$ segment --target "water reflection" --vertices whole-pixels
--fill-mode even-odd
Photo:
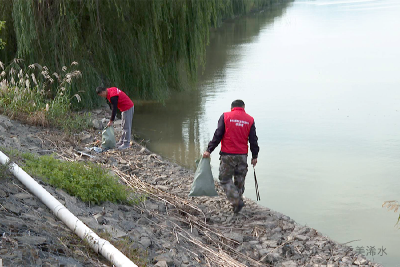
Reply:
[[[339,242],[362,239],[352,243],[353,247],[369,246],[386,247],[387,256],[368,257],[387,266],[394,266],[400,262],[400,255],[397,251],[400,245],[399,230],[393,227],[399,213],[388,212],[381,207],[384,200],[399,199],[400,183],[400,96],[399,92],[400,80],[400,35],[395,29],[400,28],[400,2],[392,0],[368,1],[304,1],[298,0],[284,8],[262,13],[226,23],[224,27],[212,32],[205,71],[199,82],[198,89],[174,95],[165,107],[156,104],[137,107],[134,128],[151,141],[149,148],[179,163],[193,168],[195,159],[200,156],[216,128],[218,119],[222,112],[227,111],[232,100],[242,98],[246,104],[246,109],[255,119],[261,149],[257,169],[261,198],[261,204],[290,216],[300,223],[310,225]],[[247,176],[245,196],[254,199],[254,183],[251,170]],[[214,175],[218,172],[218,147],[211,157]]]
[[[198,88],[206,88],[206,90],[195,89],[173,94],[169,100],[164,105],[156,103],[135,104],[134,132],[145,139],[151,140],[147,145],[151,150],[164,156],[184,166],[194,169],[196,160],[202,154],[204,147],[212,137],[213,129],[208,129],[205,113],[213,98],[225,88],[226,70],[226,64],[235,60],[234,51],[230,48],[253,42],[258,35],[261,29],[267,25],[273,23],[274,19],[282,15],[287,5],[282,5],[248,16],[244,19],[225,22],[223,27],[211,30],[210,39],[210,44],[207,49],[206,66],[199,74],[199,81]],[[227,99],[226,110],[233,99]]]

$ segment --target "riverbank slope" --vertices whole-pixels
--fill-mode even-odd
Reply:
[[[100,138],[101,119],[109,116],[109,111],[96,109],[93,113],[96,118],[93,123],[98,129],[91,129],[71,137],[53,129],[32,127],[10,120],[4,116],[0,116],[0,142],[3,147],[39,154],[55,153],[59,159],[97,162],[110,170],[139,194],[146,195],[146,202],[136,206],[119,205],[108,203],[96,206],[90,206],[58,189],[46,185],[47,189],[79,218],[97,232],[107,232],[111,240],[126,240],[131,248],[140,256],[141,266],[207,266],[381,266],[367,260],[361,255],[356,254],[350,247],[338,243],[319,233],[316,229],[298,224],[288,216],[261,206],[249,199],[245,199],[246,205],[239,214],[234,215],[220,187],[216,184],[219,196],[211,198],[206,197],[192,198],[188,197],[194,174],[193,172],[166,160],[136,143],[130,149],[123,151],[108,151],[100,154],[84,149],[91,146]],[[87,253],[77,245],[78,241],[68,236],[68,229],[16,180],[3,172],[0,181],[0,228],[2,236],[0,243],[0,253],[4,265],[42,266],[47,261],[46,266],[58,266],[64,264],[75,266],[104,266],[108,264],[101,256]],[[118,122],[115,128],[118,136]]]

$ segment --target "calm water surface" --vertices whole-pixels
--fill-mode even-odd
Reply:
[[[381,207],[385,200],[400,199],[400,0],[364,0],[348,1],[330,0],[302,1],[298,0],[282,7],[230,22],[212,33],[207,53],[207,63],[196,90],[176,94],[163,106],[158,104],[136,105],[134,123],[136,133],[149,140],[150,149],[180,164],[192,168],[212,137],[220,115],[229,109],[231,101],[242,98],[246,104],[246,111],[254,117],[261,150],[256,170],[261,192],[261,204],[290,216],[298,222],[312,227],[339,242],[355,241],[348,244],[385,266],[400,266],[400,230],[394,226],[398,215]],[[245,197],[256,199],[251,168],[247,177]],[[212,165],[215,179],[218,175],[218,148],[212,153]]]

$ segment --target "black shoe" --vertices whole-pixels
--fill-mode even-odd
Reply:
[[[234,213],[236,213],[236,214],[240,212],[245,205],[242,199],[240,199],[238,205],[234,207]]]

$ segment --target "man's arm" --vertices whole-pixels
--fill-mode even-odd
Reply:
[[[252,153],[252,160],[257,159],[259,151],[258,140],[258,138],[256,134],[255,122],[254,121],[250,129],[249,137],[250,149]],[[253,165],[255,165],[254,163]]]
[[[110,101],[112,105],[112,113],[110,121],[114,121],[115,120],[116,112],[117,114],[118,98],[120,97],[116,96],[114,96],[110,98]]]
[[[222,114],[219,119],[218,122],[218,126],[216,130],[215,131],[213,138],[209,143],[206,151],[204,152],[203,157],[209,157],[210,153],[212,153],[214,149],[218,146],[222,139],[225,132],[224,114]]]

